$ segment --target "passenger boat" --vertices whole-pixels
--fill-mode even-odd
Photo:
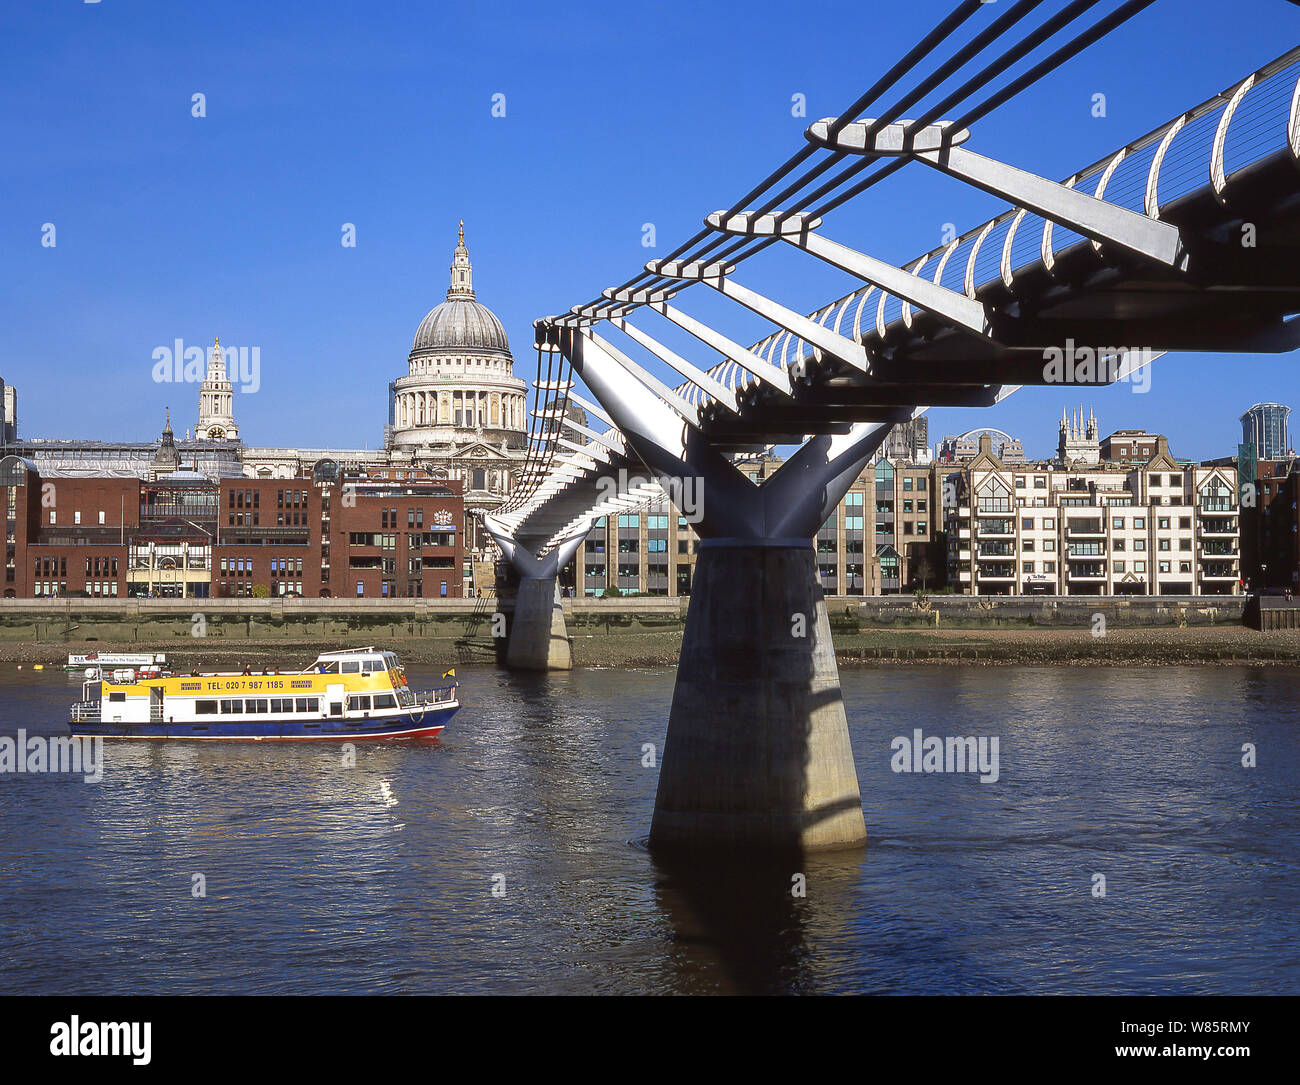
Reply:
[[[457,683],[417,693],[411,691],[395,654],[372,647],[322,653],[308,669],[292,672],[163,674],[119,682],[110,675],[83,683],[83,700],[72,706],[70,725],[73,735],[128,739],[246,740],[284,741],[429,738],[439,735],[458,708]]]

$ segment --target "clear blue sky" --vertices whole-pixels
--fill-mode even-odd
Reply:
[[[730,203],[801,145],[805,120],[791,117],[791,95],[806,94],[809,119],[838,112],[952,8],[951,0],[891,4],[771,2],[632,5],[601,3],[316,3],[6,0],[0,21],[0,377],[18,386],[23,435],[151,440],[169,403],[179,432],[195,421],[197,388],[154,383],[152,351],[177,339],[261,347],[262,389],[234,400],[244,439],[251,444],[353,446],[380,443],[388,381],[404,373],[412,333],[425,312],[443,298],[458,219],[464,218],[479,299],[499,313],[511,338],[519,376],[532,379],[531,320],[588,300],[694,232],[705,213]],[[977,149],[1062,177],[1235,82],[1297,41],[1300,10],[1283,0],[1158,0],[1153,8],[981,124]],[[1087,396],[1105,432],[1138,425],[1168,433],[1175,455],[1200,458],[1235,452],[1238,413],[1260,399],[1299,403],[1293,358],[1183,355],[1161,358],[1147,396],[1120,386]],[[966,230],[1001,207],[939,176],[916,180],[882,187],[826,224],[829,235],[900,263],[935,246],[944,221]],[[931,437],[990,424],[1021,435],[1031,456],[1051,451],[1062,405],[1081,397],[1041,388],[1017,393],[995,410],[933,411]],[[755,263],[739,278],[806,311],[850,288],[844,277],[792,252],[796,263]],[[748,342],[767,330],[695,289],[681,304]],[[1089,116],[1093,93],[1107,94],[1107,118]],[[656,224],[658,251],[641,247],[644,222]],[[341,246],[341,225],[356,224],[356,248]],[[41,247],[43,223],[55,223],[57,247]],[[206,95],[206,118],[191,117],[192,94]],[[495,93],[505,94],[506,117],[490,115]]]

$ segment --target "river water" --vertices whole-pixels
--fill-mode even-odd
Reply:
[[[333,746],[242,744],[109,744],[98,784],[70,774],[0,774],[0,991],[7,993],[260,993],[497,992],[1300,993],[1300,668],[900,667],[845,670],[842,677],[870,841],[862,852],[807,858],[799,864],[666,867],[644,849],[657,779],[644,747],[661,748],[672,692],[672,669],[610,669],[525,677],[482,667],[461,669],[463,708],[439,742],[359,744],[352,768]],[[80,683],[61,673],[0,669],[0,735],[58,733]],[[920,727],[926,735],[998,737],[999,777],[893,772],[891,741]],[[434,671],[410,667],[413,688],[436,684]],[[1242,767],[1243,743],[1256,747],[1257,767]]]

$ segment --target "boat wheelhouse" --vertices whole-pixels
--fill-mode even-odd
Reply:
[[[70,726],[74,734],[129,739],[349,740],[375,738],[425,738],[438,736],[459,707],[456,683],[416,693],[410,690],[404,671],[394,653],[370,647],[320,654],[308,669],[297,671],[270,670],[179,675],[168,673],[118,682],[111,675],[84,683],[82,700],[72,707]]]

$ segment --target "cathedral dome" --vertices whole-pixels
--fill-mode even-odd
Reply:
[[[458,244],[454,252],[450,284],[445,301],[434,308],[423,318],[414,336],[412,352],[461,352],[509,354],[508,340],[501,322],[490,309],[476,301],[472,285],[472,270],[465,245],[462,223]]]
[[[508,340],[501,322],[491,310],[474,300],[450,297],[426,314],[416,331],[412,349],[416,351],[432,351],[509,352]]]

